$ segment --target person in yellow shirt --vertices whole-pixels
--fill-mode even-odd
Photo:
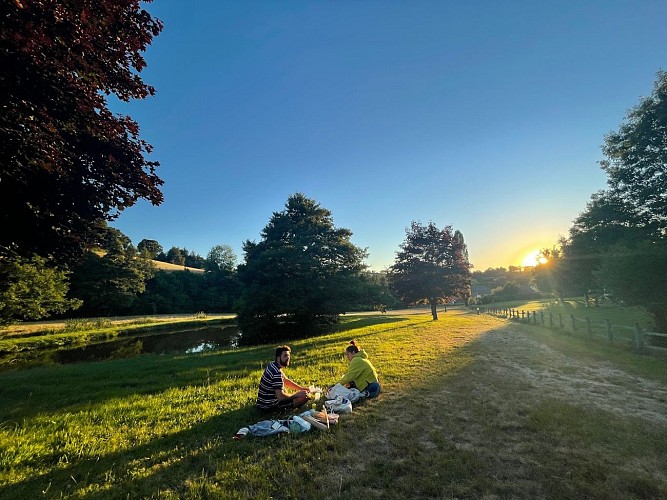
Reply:
[[[348,371],[336,382],[349,388],[355,388],[359,390],[363,397],[372,398],[376,397],[381,393],[381,388],[376,369],[370,361],[366,352],[358,347],[356,340],[351,340],[345,351],[345,355],[350,363]]]

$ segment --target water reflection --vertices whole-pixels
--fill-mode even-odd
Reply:
[[[201,353],[238,347],[241,334],[238,328],[234,326],[218,326],[193,329],[135,335],[130,337],[126,336],[109,341],[79,347],[37,351],[8,355],[0,358],[0,370],[13,369],[20,369],[49,364],[66,364],[136,357],[148,353],[158,354],[193,353]]]

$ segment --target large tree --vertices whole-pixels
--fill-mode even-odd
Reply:
[[[651,241],[647,240],[623,243],[613,246],[603,257],[598,275],[600,279],[616,298],[624,301],[627,305],[640,306],[649,313],[658,332],[667,333],[667,263],[667,239],[663,238],[657,241]]]
[[[140,7],[138,0],[122,0],[91,2],[84,0],[7,0],[0,3],[0,222],[0,257],[29,256],[33,253],[70,262],[86,250],[88,229],[97,222],[114,219],[123,210],[143,197],[156,205],[162,203],[161,180],[155,173],[158,163],[147,159],[152,147],[139,137],[139,126],[130,117],[114,114],[108,109],[107,96],[114,95],[121,100],[142,99],[155,91],[138,76],[146,64],[142,54],[162,28],[162,23]]]
[[[359,293],[363,293],[360,274],[365,267],[363,261],[367,253],[350,242],[352,234],[348,229],[334,227],[331,212],[300,193],[289,196],[283,211],[275,212],[261,234],[262,240],[258,243],[250,241],[244,242],[244,262],[238,267],[238,275],[243,288],[238,310],[238,320],[244,336],[263,340],[284,333],[295,336],[316,333],[316,329],[324,323],[337,320],[338,315],[357,302]]]
[[[58,269],[44,259],[38,256],[34,256],[30,259],[21,258],[11,259],[0,259],[0,325],[9,324],[16,321],[29,320],[33,321],[45,318],[55,313],[63,313],[71,309],[76,309],[81,305],[81,301],[77,299],[67,299],[66,295],[69,288],[68,277],[69,273]]]
[[[638,105],[631,109],[617,131],[607,135],[602,149],[606,158],[599,163],[607,174],[608,189],[594,194],[586,209],[575,220],[567,240],[562,247],[563,254],[562,279],[568,278],[584,291],[586,286],[592,288],[604,288],[627,302],[645,307],[658,325],[666,325],[665,316],[661,311],[667,310],[665,299],[656,287],[661,286],[660,265],[664,263],[664,248],[667,231],[667,109],[667,73],[659,70],[651,96],[641,99]]]
[[[389,282],[392,289],[403,301],[411,303],[425,301],[430,304],[433,320],[438,320],[436,305],[467,293],[471,284],[471,274],[467,248],[462,233],[448,225],[441,230],[431,221],[425,226],[414,220],[406,231],[406,238],[396,255],[395,262],[389,269]]]
[[[97,239],[101,244],[100,248],[87,253],[80,263],[75,266],[71,277],[70,296],[81,299],[83,304],[78,313],[83,316],[101,316],[130,314],[139,294],[145,291],[147,281],[155,275],[156,269],[150,260],[139,256],[130,239],[117,229],[102,224],[97,230],[100,235]]]
[[[633,225],[650,229],[653,234],[662,236],[667,228],[667,153],[667,72],[659,70],[651,95],[640,100],[639,104],[630,110],[618,131],[606,135],[603,150],[606,159],[599,163],[608,176],[609,192],[621,202],[627,219],[632,220]]]

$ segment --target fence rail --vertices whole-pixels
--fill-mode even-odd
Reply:
[[[539,325],[572,333],[584,333],[591,337],[605,338],[610,342],[620,341],[632,345],[637,352],[644,353],[648,351],[667,353],[667,334],[642,330],[638,323],[633,326],[612,324],[608,319],[604,319],[604,324],[592,322],[588,317],[582,318],[549,311],[528,311],[511,308],[487,307],[477,307],[477,314],[490,314],[500,317],[504,317],[510,320],[530,324]]]

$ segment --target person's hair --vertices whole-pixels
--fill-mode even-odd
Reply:
[[[281,356],[283,352],[291,352],[291,348],[289,346],[285,345],[284,345],[276,348],[275,353],[275,359],[276,359]]]
[[[347,346],[346,351],[346,352],[350,352],[355,354],[359,352],[359,348],[356,342],[356,340],[352,340],[348,343],[351,344]]]

